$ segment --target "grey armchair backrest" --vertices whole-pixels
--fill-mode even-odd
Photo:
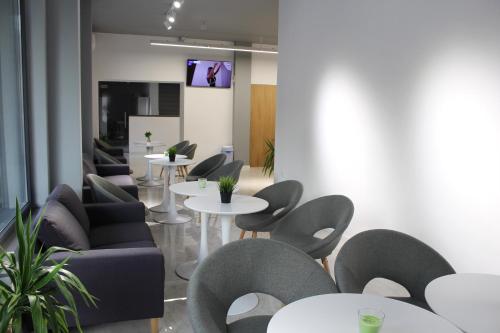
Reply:
[[[128,202],[135,202],[139,201],[127,192],[118,186],[101,177],[94,174],[86,174],[87,183],[91,186],[92,194],[96,203],[105,203]]]
[[[178,154],[187,156],[187,159],[194,159],[195,152],[197,148],[197,144],[192,144],[188,146],[187,146],[179,151]]]
[[[207,180],[212,181],[218,181],[220,177],[226,176],[231,177],[237,182],[238,182],[242,168],[244,164],[244,162],[240,160],[236,160],[222,166],[217,169],[211,173],[207,176]]]
[[[332,228],[335,230],[325,238],[315,244],[307,253],[314,258],[322,258],[328,256],[335,248],[338,244],[343,233],[349,225],[354,213],[354,207],[352,201],[344,195],[329,195],[309,201],[294,210],[284,217],[277,226],[271,233],[271,237],[281,238],[292,237],[303,234],[311,237],[318,231],[328,228]]]
[[[114,157],[98,148],[94,148],[94,156],[98,163],[99,164],[124,164]]]
[[[220,167],[224,164],[226,158],[226,154],[217,154],[206,159],[198,164],[189,172],[188,177],[191,176],[206,177],[211,173]]]
[[[339,252],[334,268],[336,281],[341,292],[350,293],[362,293],[367,283],[376,278],[385,278],[398,283],[407,289],[411,296],[422,303],[426,304],[425,297],[425,289],[429,282],[439,277],[456,273],[451,265],[436,251],[421,241],[406,234],[391,230],[378,229],[362,232],[349,239]]]
[[[256,292],[271,295],[286,304],[303,298],[317,295],[338,292],[333,279],[312,259],[300,250],[281,242],[263,239],[248,239],[230,243],[217,250],[203,261],[197,268],[188,285],[187,301],[190,320],[195,333],[215,333],[226,332],[226,318],[228,310],[233,301],[242,296],[252,292]]]
[[[287,180],[273,184],[257,192],[254,196],[266,200],[270,205],[266,208],[267,209],[259,213],[268,213],[272,214],[278,210],[280,210],[275,216],[274,220],[278,220],[288,214],[291,210],[295,208],[302,196],[303,192],[303,186],[299,181],[293,180]]]
[[[188,146],[189,146],[190,143],[189,140],[184,140],[186,141],[182,141],[176,144],[169,148],[176,148],[178,155],[180,151]]]

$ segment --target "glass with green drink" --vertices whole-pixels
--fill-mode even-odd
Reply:
[[[358,311],[359,329],[359,333],[379,333],[381,330],[384,321],[385,315],[382,311],[376,309],[366,308]]]

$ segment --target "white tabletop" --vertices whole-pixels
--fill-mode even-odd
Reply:
[[[147,142],[145,141],[142,142],[140,141],[136,142],[134,142],[135,145],[140,146],[146,146],[153,147],[166,146],[166,144],[162,142],[156,141]]]
[[[194,161],[190,159],[178,158],[177,157],[175,161],[171,162],[167,156],[167,158],[155,159],[150,163],[156,165],[169,166],[171,167],[176,166],[181,166],[194,164]]]
[[[192,181],[190,182],[182,182],[174,184],[170,186],[170,191],[176,194],[193,197],[200,196],[219,195],[218,183],[215,181],[207,181],[207,186],[204,188],[200,188],[198,181]],[[237,185],[232,193],[237,193],[239,189]]]
[[[500,332],[500,276],[483,274],[454,274],[438,278],[430,283],[427,287],[425,293],[426,299],[433,311],[452,322],[464,331],[468,333],[483,333]]]
[[[372,295],[348,294],[328,294],[303,299],[285,306],[274,315],[267,328],[267,333],[302,333],[306,332],[359,333],[358,320],[358,310],[365,308],[375,308],[384,312],[385,318],[381,333],[460,333],[462,332],[446,320],[424,309],[399,301]]]
[[[165,154],[149,154],[144,156],[144,157],[148,159],[169,159],[168,154],[166,157]],[[179,159],[185,159],[188,157],[185,155],[181,155],[177,154],[176,156],[176,160]]]
[[[235,215],[255,213],[263,210],[268,207],[268,202],[262,199],[250,196],[232,194],[232,198],[231,203],[221,203],[220,195],[216,196],[202,196],[189,198],[184,202],[184,206],[192,210],[204,213],[220,215]]]

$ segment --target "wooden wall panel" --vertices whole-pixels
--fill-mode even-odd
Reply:
[[[276,95],[276,85],[261,85],[251,84],[251,100],[250,153],[250,166],[255,167],[259,167],[263,166],[265,158],[266,147],[265,140],[269,139],[274,142],[275,134]]]

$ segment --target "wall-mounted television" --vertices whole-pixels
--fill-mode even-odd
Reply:
[[[228,61],[205,60],[187,59],[187,72],[186,85],[189,87],[201,87],[224,88],[230,88],[232,79],[232,62]]]

